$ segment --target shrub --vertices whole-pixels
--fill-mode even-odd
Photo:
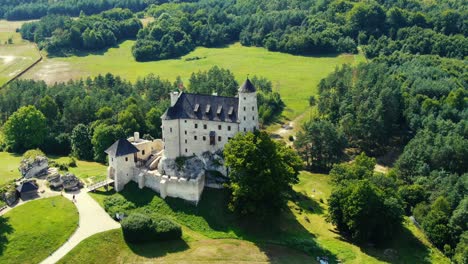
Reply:
[[[169,240],[180,239],[182,235],[182,231],[180,226],[172,221],[166,218],[160,217],[156,217],[158,218],[153,218],[153,226],[155,230],[155,236],[156,240],[164,241]]]
[[[26,159],[30,159],[34,160],[37,156],[41,156],[46,157],[46,155],[39,149],[32,149],[27,151],[23,154],[23,158]]]
[[[121,213],[128,214],[128,211],[134,209],[135,205],[124,198],[123,197],[114,195],[109,197],[105,198],[103,202],[104,204],[104,208],[111,216],[115,217],[116,212],[117,213]]]
[[[121,224],[123,232],[125,239],[129,242],[136,243],[140,243],[152,241],[163,241],[176,239],[180,239],[182,235],[181,227],[170,220],[166,218],[160,217],[152,218],[146,214],[140,213],[133,213],[123,220]]]
[[[122,228],[125,239],[129,242],[136,243],[146,242],[154,240],[153,222],[151,218],[147,215],[138,213],[133,213],[123,220],[121,223]]]

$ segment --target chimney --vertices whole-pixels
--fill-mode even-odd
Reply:
[[[171,103],[171,107],[175,105],[177,101],[179,94],[179,92],[175,91],[176,92],[172,92],[170,93]]]
[[[134,132],[134,142],[138,142],[140,140],[139,133],[140,132]]]

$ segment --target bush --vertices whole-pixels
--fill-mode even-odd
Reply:
[[[30,159],[34,160],[37,156],[41,156],[46,157],[46,155],[39,149],[32,149],[27,151],[23,154],[23,158],[26,159]]]
[[[135,205],[127,200],[121,196],[117,196],[113,195],[115,196],[110,196],[104,199],[103,204],[104,202],[104,208],[111,216],[115,217],[116,213],[121,213],[128,214],[129,209],[130,210],[135,209]]]
[[[175,239],[180,239],[182,235],[181,227],[170,220],[166,218],[161,217],[153,218],[145,214],[139,213],[133,213],[123,220],[121,224],[123,232],[125,238],[128,242],[137,243],[141,243],[153,241],[163,241]]]

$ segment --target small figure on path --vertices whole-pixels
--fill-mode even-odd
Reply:
[[[72,200],[74,202],[76,202],[75,197],[75,195],[73,195]]]

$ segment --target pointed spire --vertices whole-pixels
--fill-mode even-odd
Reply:
[[[246,81],[242,84],[238,91],[238,92],[243,93],[251,93],[256,92],[256,90],[254,86],[251,82],[248,77],[247,77]]]

